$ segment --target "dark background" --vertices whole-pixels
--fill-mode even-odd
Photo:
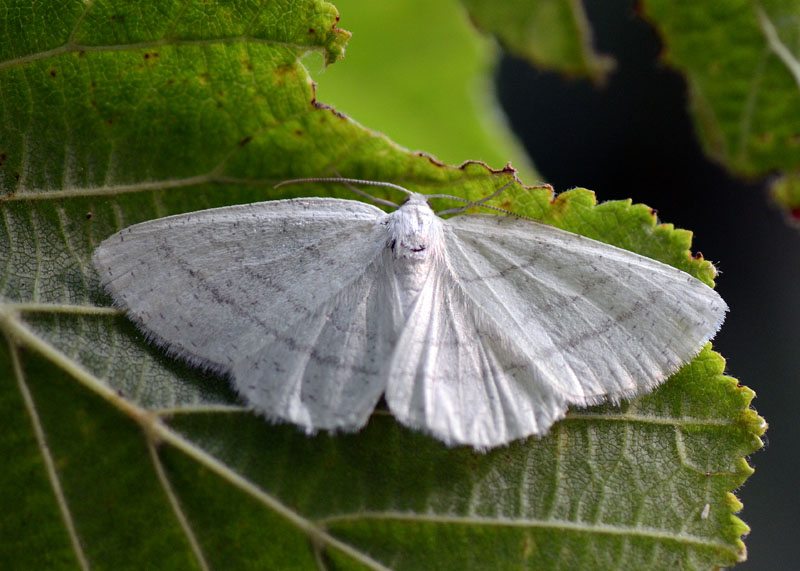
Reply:
[[[661,220],[694,231],[694,249],[716,263],[720,273],[716,287],[732,309],[713,345],[727,360],[727,373],[758,393],[753,405],[769,424],[765,448],[748,458],[756,472],[736,494],[746,507],[738,514],[753,530],[745,539],[750,559],[736,569],[761,570],[796,569],[800,524],[800,458],[800,380],[797,372],[800,356],[800,228],[791,226],[768,196],[766,179],[745,181],[734,177],[702,154],[687,108],[687,88],[682,76],[659,61],[662,43],[653,29],[637,15],[631,2],[602,2],[594,0],[585,3],[594,28],[597,51],[614,56],[618,65],[605,88],[594,87],[584,80],[572,80],[532,69],[527,63],[509,57],[503,60],[498,77],[499,96],[514,128],[541,173],[559,192],[578,185],[595,190],[601,200],[629,198],[657,209]]]

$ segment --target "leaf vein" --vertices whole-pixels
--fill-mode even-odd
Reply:
[[[64,209],[61,205],[58,205],[56,209],[58,217],[60,229],[64,238],[64,243],[71,257],[75,260],[75,264],[80,275],[84,292],[89,292],[89,283],[80,258],[70,240],[70,234],[67,228],[67,218]],[[85,303],[88,300],[84,299]]]
[[[800,62],[781,40],[774,25],[760,5],[756,5],[756,10],[760,26],[770,48],[777,57],[783,62],[787,69],[792,75],[800,88]]]
[[[75,555],[81,568],[88,571],[91,567],[81,545],[69,505],[61,485],[57,469],[49,448],[45,431],[37,412],[35,403],[26,382],[17,347],[8,337],[8,350],[11,358],[13,371],[17,381],[17,385],[29,417],[51,487]]]
[[[195,534],[181,505],[178,497],[168,478],[163,465],[152,440],[148,440],[147,447],[158,479],[165,493],[179,524],[184,532],[197,561],[199,567],[204,571],[209,571],[210,568]]]
[[[105,45],[86,45],[68,42],[62,45],[52,49],[25,55],[0,62],[0,70],[15,66],[34,62],[60,55],[76,52],[99,52],[132,51],[168,46],[181,46],[200,47],[211,45],[244,43],[249,44],[260,44],[277,47],[299,52],[324,52],[324,46],[305,45],[288,42],[245,36],[232,36],[223,38],[215,38],[204,40],[182,40],[165,38],[157,40],[127,44]]]
[[[341,523],[383,520],[403,522],[498,527],[553,529],[598,535],[608,535],[646,538],[658,541],[665,541],[723,550],[737,554],[739,550],[728,544],[684,533],[675,533],[656,528],[605,524],[591,524],[567,520],[484,518],[472,516],[466,517],[448,515],[424,514],[384,511],[386,512],[363,512],[330,516],[316,520],[319,525],[329,526]]]

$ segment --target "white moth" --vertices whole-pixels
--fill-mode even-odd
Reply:
[[[425,195],[413,193],[392,214],[358,201],[327,198],[290,199],[218,208],[139,223],[112,235],[97,248],[92,258],[106,290],[152,340],[189,362],[227,374],[246,403],[269,419],[290,421],[313,433],[317,429],[356,431],[365,425],[381,396],[399,422],[427,432],[449,444],[467,444],[483,450],[531,435],[544,435],[571,405],[585,406],[608,400],[614,402],[651,390],[698,353],[719,328],[728,307],[716,292],[687,273],[640,255],[531,220],[507,215],[475,214],[441,218],[431,210]]]

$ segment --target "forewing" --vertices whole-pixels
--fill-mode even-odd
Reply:
[[[363,275],[382,249],[380,219],[382,211],[364,203],[336,199],[308,198],[226,207],[163,218],[131,226],[106,239],[92,255],[102,283],[111,296],[148,335],[169,351],[193,362],[223,372],[231,372],[241,358],[262,349],[265,337],[278,334],[318,313],[323,306]]]
[[[616,401],[654,387],[699,352],[720,326],[728,307],[716,292],[690,275],[660,262],[543,224],[512,217],[477,215],[455,217],[447,221],[445,235],[448,259],[452,272],[470,302],[483,310],[506,338],[538,370],[537,382],[547,384],[571,404],[588,405],[606,398]]]
[[[261,347],[238,361],[232,371],[237,388],[256,409],[270,418],[288,420],[304,427],[309,431],[320,429],[356,430],[365,424],[386,386],[386,362],[396,341],[395,334],[399,320],[398,308],[386,303],[388,298],[386,266],[378,259],[346,288],[287,328],[265,332]]]
[[[564,415],[567,407],[562,396],[550,383],[542,382],[538,368],[517,350],[497,324],[466,296],[445,266],[434,266],[416,301],[401,333],[391,361],[386,400],[392,412],[401,423],[427,431],[449,444],[466,444],[479,448],[490,448],[530,434],[544,434],[554,422]]]

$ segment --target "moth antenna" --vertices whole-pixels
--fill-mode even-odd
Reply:
[[[276,184],[274,188],[290,184],[317,182],[327,183],[336,182],[343,184],[355,193],[372,201],[377,204],[397,208],[400,206],[394,202],[374,197],[352,185],[358,184],[369,186],[376,186],[389,188],[403,192],[409,195],[414,193],[403,187],[390,182],[365,180],[343,177],[311,177],[307,178],[291,179]]]
[[[428,198],[447,198],[466,203],[466,206],[448,209],[436,212],[438,216],[461,213],[473,207],[479,207],[484,208],[520,218],[533,220],[532,218],[501,208],[486,204],[485,203],[497,196],[518,180],[515,178],[490,194],[478,200],[471,200],[460,197],[445,195],[429,195]],[[532,188],[553,188],[548,184],[543,184]]]

